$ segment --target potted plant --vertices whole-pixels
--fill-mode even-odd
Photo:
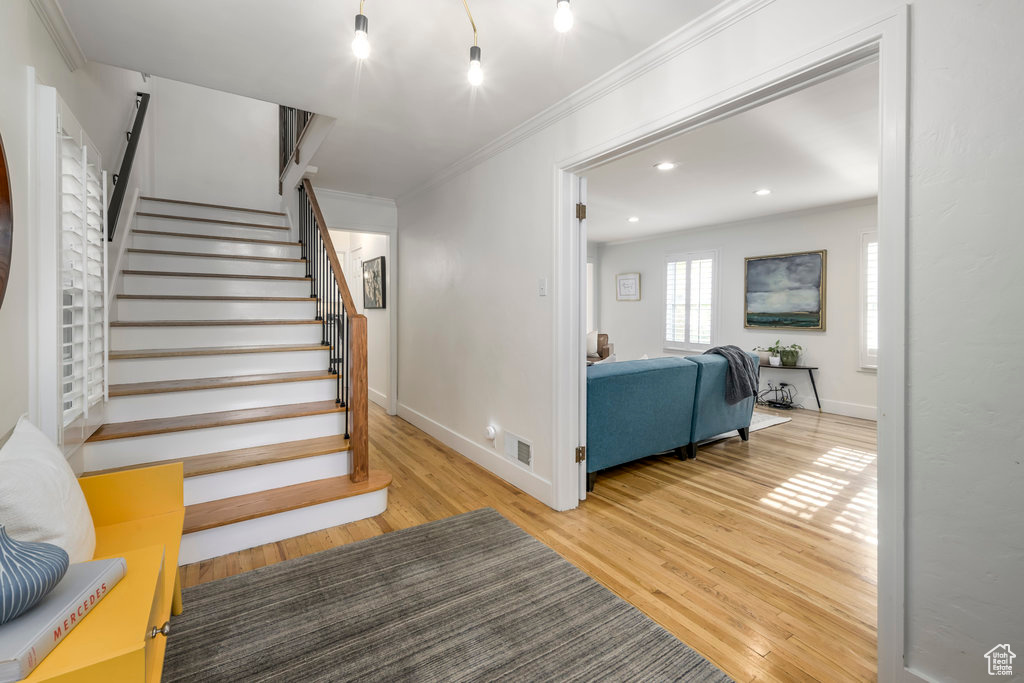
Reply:
[[[758,353],[760,363],[762,366],[770,364],[770,355],[771,357],[770,349],[767,347],[757,346],[753,348],[753,351]]]
[[[772,345],[764,349],[769,355],[768,361],[771,366],[777,366],[781,365],[781,343],[779,339]]]
[[[779,352],[782,365],[787,366],[796,366],[799,359],[799,356],[802,351],[802,346],[795,344],[790,345],[779,348]]]

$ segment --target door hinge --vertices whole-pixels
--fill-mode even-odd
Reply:
[[[587,218],[587,205],[580,203],[576,203],[576,218],[579,220],[583,220]]]
[[[578,446],[575,450],[575,462],[580,463],[584,462],[586,458],[586,446]]]

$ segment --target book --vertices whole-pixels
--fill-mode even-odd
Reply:
[[[72,564],[55,588],[30,610],[0,627],[0,683],[11,683],[24,679],[57,645],[114,587],[126,574],[126,562],[123,557]]]

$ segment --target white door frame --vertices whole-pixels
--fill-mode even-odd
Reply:
[[[880,134],[878,226],[880,248],[879,285],[883,291],[904,293],[902,297],[887,297],[879,306],[880,350],[878,364],[878,664],[880,681],[920,681],[925,679],[905,667],[905,461],[906,437],[906,250],[907,233],[908,7],[900,4],[890,12],[808,52],[662,118],[642,123],[599,146],[564,159],[554,169],[556,194],[555,305],[555,454],[553,484],[556,509],[563,510],[578,506],[579,470],[572,458],[580,427],[580,350],[581,264],[575,206],[579,193],[577,177],[586,170],[685,131],[753,107],[869,59],[878,59],[880,87]]]

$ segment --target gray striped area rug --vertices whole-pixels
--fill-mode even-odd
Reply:
[[[724,673],[637,610],[491,509],[483,509],[332,549],[188,589],[184,593],[184,613],[172,621],[162,681],[247,681],[730,681]]]

